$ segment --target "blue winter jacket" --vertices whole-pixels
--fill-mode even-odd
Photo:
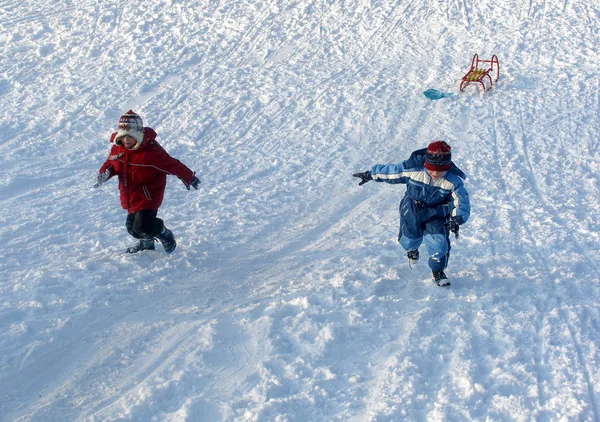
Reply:
[[[407,184],[406,196],[421,203],[430,208],[444,207],[448,210],[444,215],[456,217],[459,224],[466,223],[470,215],[470,205],[469,196],[462,179],[466,179],[466,175],[457,167],[453,164],[444,177],[434,181],[424,166],[427,148],[413,152],[408,160],[401,163],[384,165],[378,164],[372,167],[371,176],[375,181],[396,184]]]

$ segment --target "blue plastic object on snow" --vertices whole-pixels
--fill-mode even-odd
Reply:
[[[453,93],[442,92],[442,91],[435,89],[429,89],[423,92],[423,93],[428,99],[433,100],[437,100],[445,97],[449,97],[453,95]]]

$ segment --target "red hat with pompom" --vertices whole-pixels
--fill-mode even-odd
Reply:
[[[450,145],[443,141],[434,141],[429,144],[425,158],[424,166],[429,170],[434,171],[444,171],[448,170],[452,167],[451,154],[451,149]]]

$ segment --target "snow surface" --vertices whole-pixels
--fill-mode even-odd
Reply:
[[[240,0],[102,0],[0,0],[0,204],[0,421],[600,421],[600,6],[597,0]],[[451,142],[455,160],[467,174],[473,214],[454,244],[448,272],[453,287],[444,290],[433,285],[425,260],[411,270],[396,240],[399,201],[405,187],[370,182],[359,188],[351,175],[376,163],[398,162],[436,138]],[[159,143],[200,175],[201,190],[188,192],[178,179],[171,177],[161,215],[178,238],[178,249],[169,257],[160,249],[126,257],[122,250],[133,242],[126,232],[115,181],[92,190],[120,115],[131,107],[159,134]],[[485,95],[475,86],[456,92],[475,52],[483,59],[498,55],[502,73],[496,86]],[[429,87],[457,93],[452,97],[430,102],[421,93]]]

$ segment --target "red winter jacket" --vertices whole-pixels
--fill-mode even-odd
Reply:
[[[186,183],[190,183],[194,177],[194,173],[178,160],[170,156],[158,143],[155,139],[157,134],[153,129],[146,127],[144,131],[144,138],[139,148],[135,150],[130,150],[120,145],[113,145],[108,158],[98,171],[103,172],[108,169],[111,177],[117,174],[119,181],[119,185],[121,205],[129,213],[134,213],[141,210],[156,210],[162,205],[166,183],[167,174],[178,176]],[[113,143],[116,133],[112,133],[111,141]]]

